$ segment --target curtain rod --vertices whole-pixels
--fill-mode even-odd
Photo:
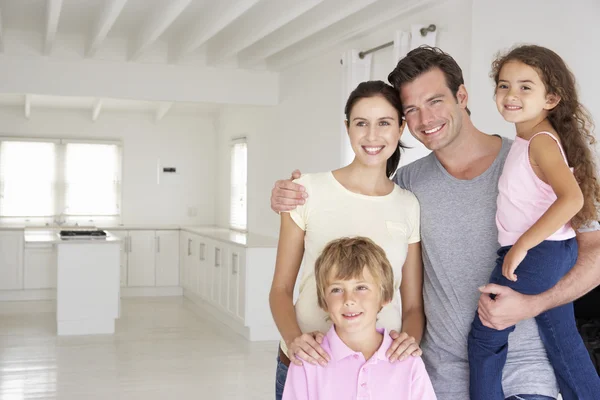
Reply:
[[[392,41],[365,51],[359,52],[359,58],[362,59],[367,55],[369,54],[388,47],[393,46],[394,42]],[[421,36],[425,37],[429,32],[435,32],[436,28],[436,25],[432,24],[431,24],[427,27],[421,28],[420,30]]]

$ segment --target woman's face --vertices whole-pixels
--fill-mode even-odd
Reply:
[[[385,165],[398,146],[403,127],[396,109],[382,96],[375,96],[358,100],[354,105],[350,114],[350,119],[347,123],[348,135],[357,161],[366,166],[372,166]]]

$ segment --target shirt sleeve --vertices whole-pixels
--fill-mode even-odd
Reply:
[[[310,206],[310,195],[311,191],[310,184],[310,175],[303,175],[302,177],[292,181],[305,187],[307,193],[309,194],[309,198],[305,199],[305,204],[299,205],[293,210],[289,211],[290,216],[294,222],[298,225],[298,227],[304,231],[306,230],[307,220],[308,214],[308,210]]]
[[[419,202],[414,194],[410,193],[413,204],[412,209],[410,216],[410,224],[412,228],[412,231],[409,238],[408,243],[411,244],[416,243],[420,241],[420,206]]]
[[[404,167],[399,168],[393,178],[394,183],[398,185],[400,187],[404,189],[408,189],[407,184],[405,177],[407,171],[406,166],[402,166]]]
[[[282,400],[309,400],[308,382],[306,372],[303,366],[298,366],[290,362],[283,393]]]
[[[415,362],[412,371],[412,375],[411,400],[437,400],[431,381],[423,363],[422,359],[419,357],[415,358]]]

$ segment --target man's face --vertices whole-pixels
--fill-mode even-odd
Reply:
[[[455,97],[447,85],[444,74],[438,67],[424,73],[411,82],[402,85],[400,92],[405,118],[409,129],[412,135],[429,149],[433,151],[440,150],[452,143],[459,135],[462,128],[463,113],[467,103],[467,94],[465,88],[461,86]]]

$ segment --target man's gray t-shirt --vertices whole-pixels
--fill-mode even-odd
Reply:
[[[495,218],[499,178],[512,141],[503,137],[502,149],[492,165],[482,175],[470,180],[459,180],[448,173],[433,153],[398,170],[394,181],[400,186],[413,192],[419,200],[421,208],[421,239],[424,268],[424,303],[427,322],[426,330],[422,343],[424,361],[439,400],[469,399],[469,369],[467,353],[467,339],[471,324],[476,312],[479,296],[478,287],[486,284],[495,265],[496,252],[499,248]],[[558,392],[556,380],[539,335],[535,320],[531,319],[518,324],[514,332],[510,335],[508,357],[503,373],[503,386],[506,397],[519,394],[536,394],[556,397]]]

